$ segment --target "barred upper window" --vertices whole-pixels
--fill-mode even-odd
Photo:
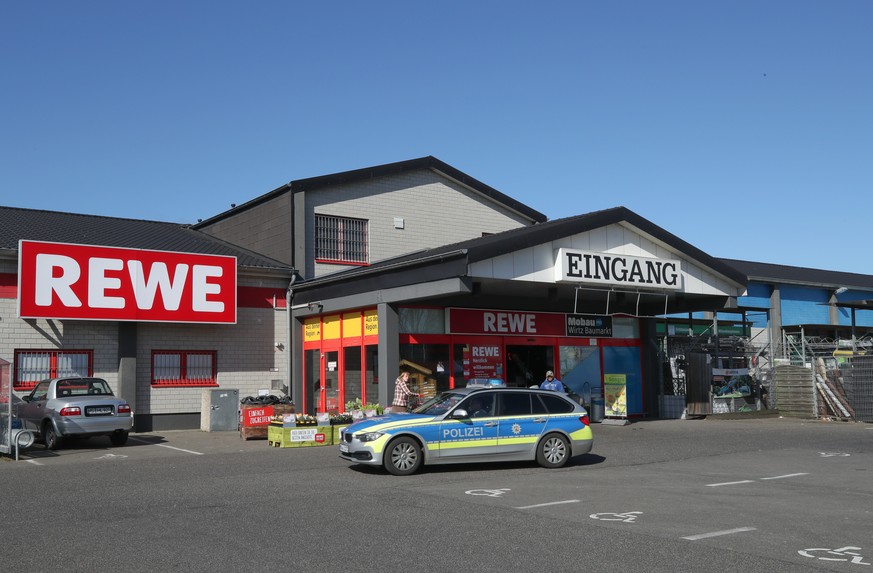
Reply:
[[[33,350],[15,349],[14,354],[15,363],[13,381],[13,389],[18,390],[26,390],[34,387],[41,380],[55,377],[68,376],[78,376],[87,377],[92,375],[93,350]]]
[[[365,264],[369,263],[368,250],[368,220],[356,219],[316,214],[315,219],[315,259],[324,262],[335,262],[359,264]]]
[[[152,350],[152,375],[151,385],[156,386],[216,386],[217,353],[213,351],[194,351]]]

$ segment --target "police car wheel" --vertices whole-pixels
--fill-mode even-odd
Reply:
[[[569,443],[565,437],[559,434],[549,434],[540,442],[537,448],[537,461],[542,467],[551,468],[558,468],[563,466],[570,460],[570,447]]]
[[[388,444],[383,460],[383,465],[388,472],[394,475],[402,476],[412,474],[418,470],[422,463],[422,454],[420,446],[414,439],[407,437],[399,437]]]

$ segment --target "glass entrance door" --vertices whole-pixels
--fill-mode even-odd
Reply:
[[[588,407],[590,406],[592,397],[599,399],[602,395],[602,382],[600,352],[598,346],[559,346],[561,380],[571,397]]]
[[[554,354],[554,347],[550,345],[512,345],[506,344],[507,373],[506,386],[515,387],[529,387],[533,385],[539,385],[545,378],[546,370],[556,370],[556,366]]]
[[[324,374],[323,378],[324,382],[322,390],[323,400],[323,409],[320,411],[333,412],[338,410],[338,401],[340,380],[339,376],[340,372],[339,355],[339,350],[324,351]]]

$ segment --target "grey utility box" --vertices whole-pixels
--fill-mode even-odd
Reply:
[[[201,421],[200,430],[205,431],[237,431],[239,424],[239,389],[204,389],[202,393],[201,406]]]

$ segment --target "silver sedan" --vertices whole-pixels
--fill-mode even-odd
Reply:
[[[108,383],[101,378],[67,377],[42,380],[33,389],[17,406],[17,415],[25,429],[36,431],[49,450],[57,449],[66,437],[109,436],[112,444],[116,446],[124,445],[133,426],[133,413],[129,403],[114,395]]]

